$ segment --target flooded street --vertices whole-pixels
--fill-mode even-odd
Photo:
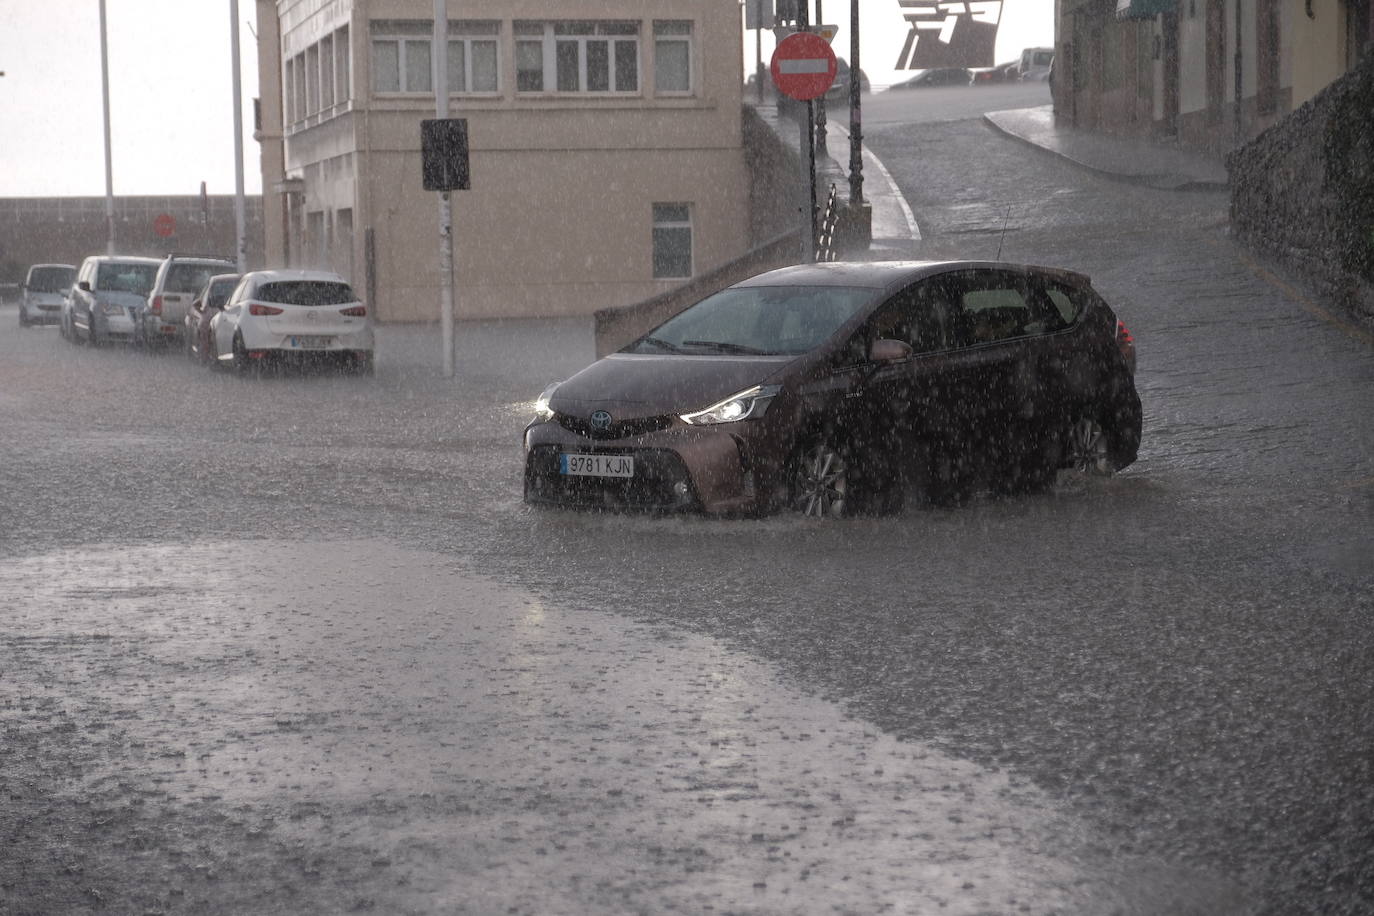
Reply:
[[[459,323],[458,379],[440,380],[438,332],[420,325],[379,327],[377,378],[209,374],[176,354],[73,347],[50,329],[17,329],[13,309],[0,310],[0,787],[0,912],[836,912],[1100,914],[1367,913],[1374,904],[1374,433],[1367,421],[1371,351],[1271,281],[1225,237],[1223,197],[1115,187],[1035,156],[973,121],[875,129],[870,139],[922,220],[928,253],[1058,263],[1088,272],[1137,337],[1145,428],[1139,462],[1109,481],[1063,480],[1048,493],[822,525],[786,515],[747,521],[530,510],[521,503],[521,432],[540,390],[592,361],[589,321]],[[1007,185],[959,197],[969,161]],[[1018,216],[1000,236],[1008,201]]]

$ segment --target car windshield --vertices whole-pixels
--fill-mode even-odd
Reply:
[[[28,281],[28,288],[34,292],[61,292],[67,290],[72,284],[75,274],[75,269],[68,267],[45,267],[33,269],[30,273]]]
[[[254,298],[267,302],[283,304],[308,306],[346,304],[358,301],[357,296],[348,284],[335,281],[299,280],[297,281],[278,281],[263,283],[258,289]]]
[[[107,262],[99,265],[96,288],[102,291],[119,292],[129,292],[146,296],[151,289],[155,279],[158,265],[150,263],[146,264],[132,263]]]
[[[226,265],[222,263],[183,263],[174,263],[169,267],[164,285],[164,291],[174,293],[195,293],[202,289],[212,276],[224,272]]]
[[[714,294],[681,313],[626,348],[624,352],[645,353],[732,354],[755,355],[796,355],[810,351],[832,336],[840,326],[873,298],[874,290],[863,288],[822,286],[736,287]]]

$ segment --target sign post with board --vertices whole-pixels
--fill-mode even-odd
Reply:
[[[837,61],[828,41],[823,37],[808,30],[803,21],[797,31],[778,41],[770,65],[770,71],[777,90],[792,99],[806,102],[806,116],[801,121],[800,143],[802,164],[804,171],[803,184],[808,190],[804,206],[805,210],[803,248],[803,263],[810,263],[815,260],[816,207],[814,120],[815,116],[814,100],[823,96],[833,83],[837,72]]]

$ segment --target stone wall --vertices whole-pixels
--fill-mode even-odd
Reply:
[[[1236,237],[1306,275],[1326,294],[1366,322],[1374,323],[1374,115],[1374,55],[1366,55],[1357,68],[1339,79],[1274,126],[1228,156],[1231,192],[1231,225]]]

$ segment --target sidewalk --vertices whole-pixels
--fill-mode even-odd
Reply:
[[[1056,125],[1051,105],[986,113],[983,120],[1002,133],[1065,159],[1081,167],[1114,179],[1164,190],[1191,191],[1225,191],[1228,186],[1227,169],[1219,158],[1141,139],[1127,138]]]

